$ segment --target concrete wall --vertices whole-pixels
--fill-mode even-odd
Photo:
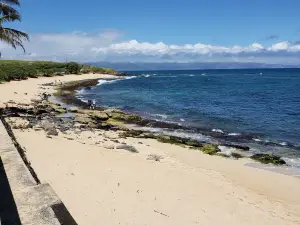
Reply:
[[[0,225],[10,224],[35,225],[75,225],[77,224],[49,184],[39,184],[38,179],[30,167],[28,161],[24,164],[24,157],[26,157],[15,140],[10,128],[3,118],[0,121],[0,160],[2,169],[0,168],[1,173],[0,186],[1,184],[0,192],[7,197],[5,202],[0,199]],[[12,197],[9,197],[9,192],[11,192]]]

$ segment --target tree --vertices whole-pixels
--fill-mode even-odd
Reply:
[[[13,7],[14,5],[18,6],[20,5],[19,0],[3,0],[1,1],[0,2],[0,41],[2,41],[8,44],[14,48],[21,47],[24,51],[25,53],[25,49],[23,45],[23,41],[28,41],[29,39],[28,35],[24,32],[15,29],[3,27],[3,24],[17,21],[21,21],[21,17],[18,11],[14,8]],[[1,53],[0,51],[0,55],[1,57]]]

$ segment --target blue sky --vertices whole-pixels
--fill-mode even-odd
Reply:
[[[16,28],[27,31],[30,35],[32,40],[27,46],[27,57],[46,58],[61,58],[63,54],[68,54],[76,60],[110,60],[114,61],[135,60],[158,61],[162,60],[187,61],[203,61],[208,56],[210,61],[255,61],[279,63],[284,60],[293,63],[299,59],[297,43],[300,39],[300,15],[299,11],[300,1],[294,0],[207,0],[197,0],[178,1],[164,0],[140,1],[134,0],[122,1],[118,0],[110,1],[88,0],[82,1],[72,0],[21,0],[22,6],[20,10],[24,20],[18,24],[8,24]],[[12,57],[22,57],[20,51],[14,52],[1,45],[1,51]],[[51,46],[50,55],[46,53],[46,45]],[[63,43],[69,39],[74,44]],[[232,50],[235,45],[240,47]],[[57,53],[53,52],[57,48]]]

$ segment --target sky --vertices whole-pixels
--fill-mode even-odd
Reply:
[[[85,62],[107,61],[120,62],[133,61],[154,62],[251,62],[295,64],[299,63],[300,53],[300,0],[187,0],[183,1],[175,0],[155,0],[147,1],[129,0],[125,1],[117,0],[111,1],[87,0],[83,1],[73,0],[20,0],[21,4],[20,10],[23,20],[19,23],[6,23],[5,26],[26,31],[30,36],[30,42],[25,43],[26,51],[25,55],[21,50],[15,50],[0,42],[0,49],[3,58],[16,59],[55,60],[59,61],[70,60]]]

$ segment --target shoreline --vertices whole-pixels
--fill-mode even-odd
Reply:
[[[20,118],[15,118],[8,122],[13,126],[13,131],[20,144],[26,148],[27,156],[40,179],[49,183],[62,199],[72,215],[79,224],[97,224],[101,223],[110,224],[143,224],[147,223],[160,224],[193,224],[197,223],[212,224],[224,224],[224,217],[227,224],[299,224],[300,220],[300,180],[294,177],[247,166],[245,164],[254,162],[247,159],[231,160],[220,157],[207,155],[197,151],[192,151],[182,146],[159,142],[154,139],[127,137],[121,135],[123,131],[115,130],[81,128],[82,125],[66,130],[64,130],[71,122],[67,119],[53,117],[51,123],[59,123],[58,135],[51,136],[47,135],[44,129],[39,128],[40,122],[49,120],[50,114],[38,120],[33,119],[33,128],[29,127],[22,129],[16,127],[26,122]],[[40,86],[45,83],[54,82],[57,78],[21,81],[17,85],[13,82],[4,86],[0,85],[0,94],[5,97],[1,100],[0,104],[11,100],[19,104],[27,104],[26,108],[32,106],[31,99],[38,99],[38,95],[45,91],[55,94],[54,86]],[[91,78],[87,76],[71,76],[67,78],[59,77],[63,82]],[[139,153],[133,151],[124,149],[124,145],[134,147]],[[104,76],[99,75],[92,78],[98,79]],[[20,87],[15,95],[15,87]],[[168,216],[164,216],[156,212],[160,212]],[[27,95],[21,96],[25,91]]]
[[[248,150],[254,146],[260,144],[263,146],[274,146],[283,147],[282,145],[271,142],[265,143],[263,144],[254,142],[252,135],[229,135],[232,133],[216,132],[205,129],[194,129],[173,123],[146,118],[141,115],[126,111],[122,111],[126,114],[139,117],[134,121],[124,121],[128,129],[142,131],[146,133],[151,133],[165,135],[185,139],[188,141],[196,141],[205,144],[216,144],[222,147],[221,152],[222,156],[229,157],[232,151],[237,157],[248,157],[255,154],[265,154],[265,152],[256,151],[252,152]],[[77,82],[70,82],[59,87],[58,87],[56,95],[64,104],[87,108],[87,104],[81,100],[76,95],[76,91],[85,88],[91,88],[94,86],[98,85],[98,79],[94,80],[84,80]],[[279,157],[285,157],[286,163],[294,168],[294,173],[300,176],[300,169],[299,165],[293,164],[294,160],[298,160],[300,158],[286,158],[284,154]],[[108,109],[102,106],[99,106],[95,109],[102,111]],[[292,151],[300,150],[293,146],[288,146]],[[182,137],[182,135],[177,134],[177,131],[188,136],[189,137]],[[195,139],[196,135],[202,137],[201,140]],[[276,153],[267,153],[266,154],[276,155]],[[276,171],[283,171],[281,170],[273,170]],[[138,135],[135,136],[139,139]],[[116,80],[122,80],[121,78]],[[236,148],[239,151],[235,151]]]

